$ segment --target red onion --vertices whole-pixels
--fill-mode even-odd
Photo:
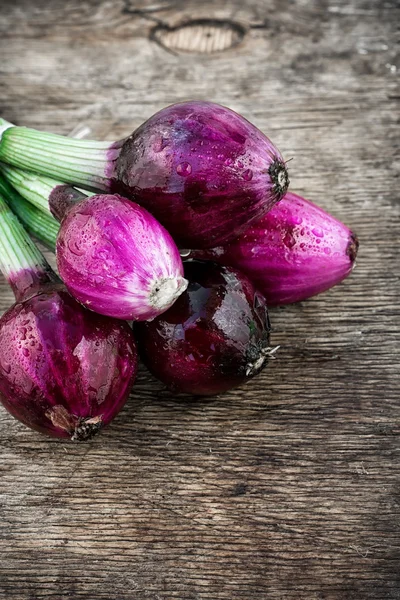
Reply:
[[[63,181],[105,191],[116,191],[136,200],[150,211],[170,232],[179,243],[187,247],[210,247],[226,241],[242,232],[251,222],[265,214],[285,193],[289,183],[287,171],[280,153],[263,133],[241,116],[225,107],[209,102],[192,101],[173,105],[163,109],[154,115],[126,139],[114,143],[72,139],[18,127],[4,127],[0,148],[0,159],[13,165],[56,177]]]
[[[183,265],[178,249],[170,235],[148,211],[129,200],[118,195],[94,195],[87,197],[76,190],[51,179],[2,165],[2,171],[15,188],[32,203],[44,210],[51,211],[55,217],[61,221],[56,247],[57,264],[60,275],[70,293],[89,309],[101,314],[127,320],[144,320],[153,318],[169,308],[186,287],[187,283],[183,276]]]
[[[344,224],[311,202],[295,194],[289,192],[269,213],[253,224],[240,237],[228,244],[206,250],[194,250],[190,252],[189,257],[210,260],[239,269],[247,275],[265,297],[269,306],[286,304],[300,301],[320,293],[339,283],[350,274],[354,266],[358,248],[358,238]]]
[[[243,275],[234,269],[200,261],[190,261],[185,264],[185,274],[189,281],[189,286],[168,311],[150,322],[136,324],[135,329],[137,333],[140,353],[144,363],[153,374],[170,388],[175,391],[201,395],[211,395],[224,392],[241,384],[262,370],[273,350],[269,346],[269,332],[270,328],[265,300],[254,288],[251,282]]]
[[[0,319],[0,400],[11,414],[30,428],[51,436],[76,440],[88,439],[110,422],[121,409],[126,401],[137,371],[137,352],[131,329],[127,323],[90,312],[74,300],[51,269],[0,196],[0,269],[12,287],[17,301]]]

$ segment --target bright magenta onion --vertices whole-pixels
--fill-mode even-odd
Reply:
[[[300,301],[325,291],[345,279],[351,272],[354,266],[358,248],[358,238],[348,227],[313,203],[289,191],[284,198],[266,215],[254,223],[240,236],[229,244],[205,250],[192,250],[190,257],[210,260],[237,268],[249,277],[266,299],[268,306],[287,304]]]
[[[90,312],[73,299],[23,229],[0,195],[0,269],[14,291],[16,302],[0,319],[0,399],[5,408],[16,418],[32,429],[54,437],[82,440],[90,438],[113,419],[126,402],[137,371],[137,351],[132,332],[127,323]]]
[[[237,236],[253,221],[267,212],[286,192],[289,182],[287,169],[280,153],[270,140],[250,122],[230,109],[211,102],[189,101],[168,106],[156,113],[127,138],[113,143],[68,138],[21,127],[11,127],[0,118],[0,159],[11,164],[57,178],[62,181],[106,192],[115,191],[136,201],[150,211],[168,230],[177,242],[187,247],[211,247]]]
[[[165,229],[148,211],[137,204],[116,194],[107,194],[87,196],[70,187],[40,175],[1,165],[2,172],[23,197],[44,211],[51,212],[61,223],[56,245],[57,266],[61,278],[72,295],[88,308],[100,314],[127,320],[145,320],[154,318],[169,308],[180,294],[186,289],[187,283],[183,276],[183,266],[179,251],[171,236]]]

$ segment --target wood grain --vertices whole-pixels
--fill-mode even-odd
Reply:
[[[103,435],[82,446],[49,440],[29,431],[0,410],[0,597],[9,600],[55,599],[182,600],[400,600],[399,351],[399,273],[398,114],[398,90],[395,33],[400,11],[393,0],[240,0],[188,1],[3,0],[0,7],[0,114],[13,122],[67,134],[77,122],[87,123],[98,138],[121,138],[163,105],[189,98],[211,99],[237,109],[272,137],[290,163],[292,188],[322,205],[357,231],[361,244],[357,268],[345,283],[313,300],[271,311],[274,344],[282,345],[278,357],[263,374],[248,385],[218,398],[193,400],[172,396],[142,368],[127,406]],[[155,26],[174,28],[195,18],[238,22],[246,32],[239,45],[219,53],[167,51],[151,37]],[[2,278],[0,285],[0,311],[11,305],[12,297]]]

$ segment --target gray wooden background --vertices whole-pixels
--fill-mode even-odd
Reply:
[[[263,375],[243,387],[216,399],[183,400],[168,393],[142,369],[126,408],[103,434],[84,446],[49,440],[22,427],[0,407],[0,598],[12,600],[54,599],[183,600],[396,600],[400,599],[399,337],[399,183],[395,162],[399,90],[395,38],[400,8],[395,0],[247,0],[182,1],[2,0],[0,7],[0,114],[12,122],[67,134],[78,123],[86,123],[98,139],[122,138],[162,106],[189,98],[211,99],[236,109],[267,133],[290,161],[292,189],[315,201],[356,230],[361,242],[358,265],[351,277],[336,289],[301,304],[271,310],[273,343],[282,347]],[[0,312],[12,304],[12,293],[0,279]]]

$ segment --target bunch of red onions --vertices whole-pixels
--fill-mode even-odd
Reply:
[[[15,126],[0,118],[0,268],[16,294],[16,304],[0,319],[0,399],[11,414],[34,429],[57,436],[85,440],[110,421],[124,404],[136,371],[135,336],[141,358],[152,373],[174,391],[202,395],[218,394],[233,388],[260,372],[277,350],[270,346],[270,324],[266,305],[281,305],[307,299],[341,282],[354,268],[358,239],[345,225],[311,202],[288,191],[289,179],[285,162],[272,142],[247,120],[227,108],[208,102],[184,102],[160,110],[128,137],[113,143],[74,139]],[[55,250],[59,277],[51,271],[15,215],[30,234]],[[124,320],[134,321],[133,333]]]

